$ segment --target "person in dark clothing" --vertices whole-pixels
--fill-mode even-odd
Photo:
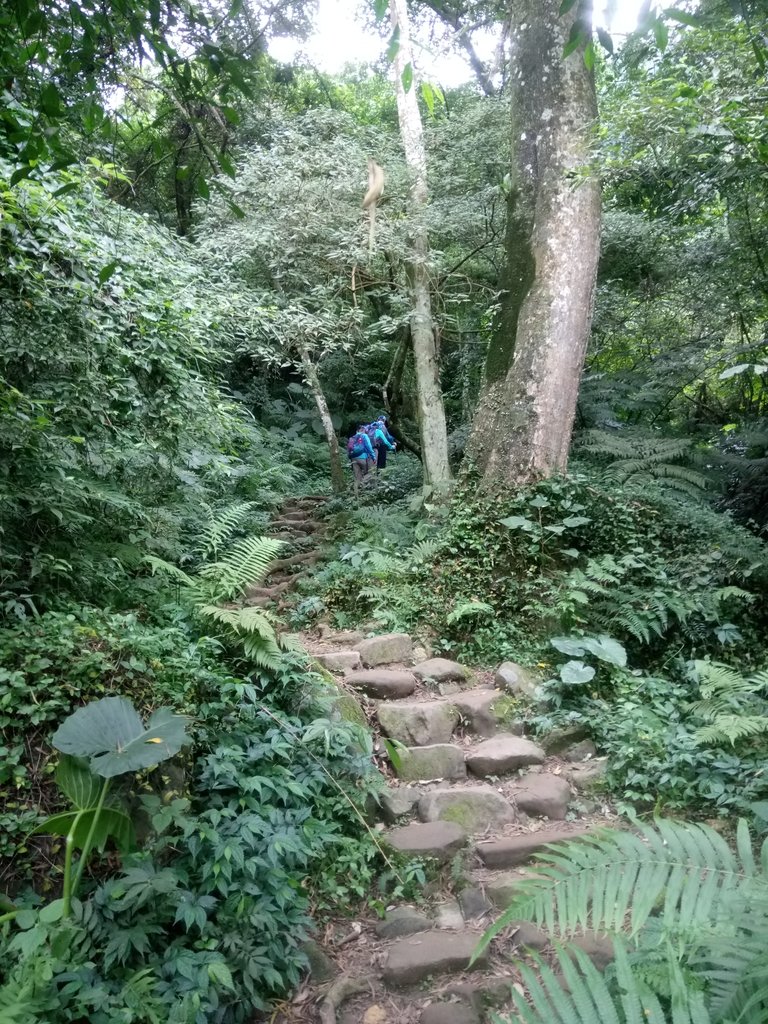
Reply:
[[[373,442],[377,457],[376,471],[382,470],[386,468],[387,456],[388,452],[396,452],[396,443],[394,438],[390,433],[387,427],[386,417],[382,414],[377,419],[373,425],[375,428]]]

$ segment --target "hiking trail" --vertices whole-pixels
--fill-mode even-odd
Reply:
[[[317,921],[322,942],[310,944],[311,977],[290,1003],[281,1005],[274,1024],[317,1021],[321,1024],[486,1024],[492,1012],[511,1012],[510,986],[521,986],[515,963],[528,949],[546,953],[551,937],[527,921],[506,928],[469,970],[468,962],[482,933],[510,903],[521,882],[535,874],[538,853],[549,843],[582,835],[614,818],[610,807],[588,793],[606,767],[580,727],[561,728],[534,742],[524,736],[523,722],[514,720],[514,703],[504,697],[536,700],[536,678],[530,671],[509,661],[488,672],[430,655],[428,647],[404,633],[375,634],[372,630],[334,632],[326,624],[301,638],[309,654],[334,676],[341,692],[355,697],[375,734],[378,766],[390,777],[376,812],[382,845],[438,865],[438,880],[426,887],[424,905],[391,905],[383,920],[370,911],[365,919]],[[295,552],[281,559],[267,586],[251,596],[249,603],[267,604],[279,599],[322,556],[319,544],[325,533],[320,496],[289,500],[272,525]],[[612,944],[600,935],[587,934],[575,940],[600,968],[610,961]],[[389,763],[382,736],[399,744],[395,765]]]

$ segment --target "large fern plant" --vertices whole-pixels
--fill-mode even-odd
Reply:
[[[702,723],[695,736],[703,744],[728,742],[733,744],[768,732],[768,670],[763,670],[746,677],[728,666],[715,662],[696,661],[693,666],[700,685],[700,699],[689,706],[691,711]]]
[[[687,438],[674,438],[646,435],[634,430],[628,436],[605,430],[591,429],[583,432],[577,440],[577,449],[594,457],[606,466],[606,475],[619,483],[645,484],[651,481],[662,486],[698,498],[710,485],[709,478],[690,464],[697,461],[693,439]]]
[[[195,571],[187,572],[174,564],[153,556],[146,559],[154,572],[162,574],[178,586],[180,600],[199,617],[222,627],[227,638],[241,645],[246,656],[259,668],[277,669],[283,651],[297,649],[293,637],[278,634],[271,614],[261,609],[237,606],[248,588],[262,582],[275,558],[284,546],[283,542],[259,536],[245,536],[232,540],[234,534],[242,530],[253,507],[251,503],[240,503],[229,507],[217,514],[208,509],[208,522],[201,532],[197,551],[203,558]]]
[[[516,920],[534,920],[559,940],[553,962],[520,967],[525,992],[512,991],[517,1019],[525,1024],[765,1024],[768,1019],[768,839],[756,858],[746,823],[738,824],[735,851],[716,831],[703,825],[659,821],[653,826],[636,824],[632,831],[605,831],[553,846],[536,869],[538,877],[527,883],[508,910],[484,935],[479,950]],[[587,930],[614,936],[614,963],[602,975],[577,948],[567,942]]]

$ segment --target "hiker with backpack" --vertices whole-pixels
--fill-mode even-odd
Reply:
[[[386,417],[383,413],[370,426],[369,430],[372,431],[372,444],[376,452],[377,459],[376,468],[377,473],[386,468],[387,456],[387,452],[396,452],[396,443],[394,437],[388,432],[386,421]]]
[[[355,496],[359,491],[359,484],[376,462],[376,455],[365,425],[359,424],[355,433],[349,439],[347,445],[347,452],[353,471]]]

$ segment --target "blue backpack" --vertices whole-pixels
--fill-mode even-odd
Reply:
[[[359,457],[366,453],[366,448],[363,440],[364,436],[363,432],[358,432],[349,438],[347,445],[347,454],[350,459],[358,458]]]

